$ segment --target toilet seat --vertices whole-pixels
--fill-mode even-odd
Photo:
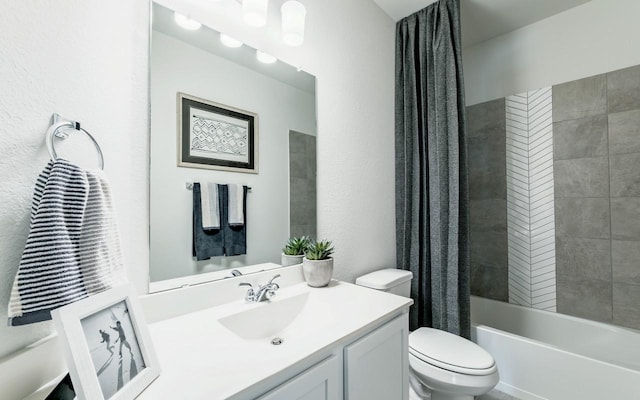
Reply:
[[[479,376],[491,375],[498,370],[492,356],[478,345],[468,340],[447,332],[436,329],[423,327],[409,334],[409,353],[420,361],[445,370],[461,374]]]

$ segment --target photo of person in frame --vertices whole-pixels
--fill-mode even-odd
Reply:
[[[89,348],[92,361],[104,398],[109,399],[133,379],[141,370],[145,368],[145,364],[125,300],[111,306],[86,317],[81,320],[81,325]],[[118,345],[118,355],[115,354],[116,345]],[[129,351],[122,352],[123,348]]]

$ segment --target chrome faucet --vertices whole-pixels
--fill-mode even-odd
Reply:
[[[249,286],[245,298],[246,302],[261,302],[269,299],[277,293],[275,292],[279,289],[279,285],[273,281],[281,276],[277,273],[268,283],[264,285],[260,285],[257,290],[254,290],[254,286],[249,283],[245,282],[240,283],[239,286]]]

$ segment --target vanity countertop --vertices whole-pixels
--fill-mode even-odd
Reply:
[[[240,399],[256,397],[255,389],[256,385],[263,387],[278,384],[274,377],[287,378],[287,373],[291,374],[294,366],[305,367],[305,362],[319,362],[334,344],[350,336],[359,334],[407,310],[412,303],[411,299],[376,291],[340,281],[332,281],[327,288],[310,288],[304,282],[281,288],[271,302],[255,303],[246,303],[243,299],[158,322],[149,325],[149,330],[159,361],[161,370],[160,375],[137,399],[144,400],[167,398],[206,399]],[[219,322],[230,316],[247,311],[256,316],[268,314],[266,307],[289,307],[303,308],[292,321],[283,321],[286,327],[273,334],[285,341],[279,346],[272,345],[268,330],[260,339],[242,338]],[[302,300],[303,307],[296,305]]]

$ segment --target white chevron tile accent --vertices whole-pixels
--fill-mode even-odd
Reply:
[[[507,97],[506,101],[507,206],[508,240],[509,302],[517,304],[556,312],[555,222],[554,205],[553,157],[552,109],[551,87]]]

